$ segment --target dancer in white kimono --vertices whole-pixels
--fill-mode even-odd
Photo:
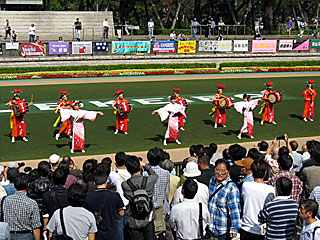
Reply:
[[[90,111],[80,110],[81,107],[83,107],[83,103],[77,100],[74,104],[74,109],[76,110],[65,109],[61,107],[56,108],[60,109],[61,121],[63,122],[71,118],[72,116],[73,120],[73,132],[72,147],[70,151],[72,153],[74,153],[74,150],[80,150],[84,153],[85,152],[84,147],[85,149],[85,130],[83,120],[84,119],[95,121],[97,114],[102,115],[100,116],[104,115],[103,112]]]
[[[169,118],[168,123],[168,127],[166,131],[165,136],[163,143],[165,145],[167,145],[167,140],[170,141],[174,141],[178,144],[182,144],[181,143],[178,139],[179,133],[179,116],[183,116],[186,117],[185,111],[185,107],[181,105],[176,102],[176,98],[175,96],[171,96],[169,97],[170,103],[159,109],[152,112],[152,116],[153,115],[157,112],[160,117],[161,121],[163,121]]]
[[[236,111],[244,115],[244,120],[243,125],[238,136],[237,136],[240,140],[241,138],[242,133],[248,133],[248,134],[250,138],[255,138],[252,136],[253,130],[254,121],[253,118],[253,114],[252,112],[254,109],[258,104],[259,99],[251,101],[251,97],[249,95],[245,94],[243,96],[243,100],[245,101],[234,103],[234,107]]]

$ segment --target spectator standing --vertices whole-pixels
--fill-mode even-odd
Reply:
[[[208,186],[209,184],[210,179],[214,176],[214,173],[211,168],[210,170],[209,164],[210,166],[210,160],[209,156],[205,155],[204,155],[198,159],[198,166],[201,172],[201,174],[197,179],[199,182],[204,184]]]
[[[285,155],[278,158],[278,162],[280,170],[279,171],[277,175],[269,180],[269,184],[275,187],[276,182],[279,178],[284,177],[289,178],[292,182],[292,190],[290,194],[290,198],[296,200],[297,204],[299,204],[303,189],[303,184],[298,177],[290,173],[291,168],[292,170],[292,165],[293,161],[291,156],[287,155]],[[278,192],[276,190],[276,196],[278,196]]]
[[[261,161],[253,162],[251,166],[254,182],[247,182],[243,183],[241,196],[243,200],[243,215],[241,221],[241,229],[239,230],[241,235],[241,240],[249,240],[253,239],[258,240],[263,240],[265,235],[261,235],[260,229],[261,225],[258,220],[258,214],[261,209],[263,209],[264,204],[274,199],[275,195],[275,189],[271,186],[266,185],[264,182],[264,178],[267,173],[268,166],[263,160]]]
[[[5,28],[5,36],[4,40],[6,40],[9,35],[9,41],[11,38],[11,26],[9,20],[10,19],[6,19]]]
[[[120,19],[119,19],[116,25],[115,24],[116,33],[117,31],[118,40],[120,41],[122,37],[122,29],[123,25]]]
[[[300,240],[315,240],[320,239],[320,220],[316,218],[319,206],[318,203],[313,200],[308,199],[310,200],[304,200],[301,204],[300,208],[299,209],[299,215],[300,217],[303,221],[303,226],[302,230],[300,234]]]
[[[313,37],[316,38],[318,37],[316,36],[320,33],[318,33],[318,29],[319,23],[317,18],[315,18],[313,22]]]
[[[28,197],[26,193],[28,187],[29,181],[29,176],[21,172],[15,179],[14,185],[17,190],[16,194],[6,197],[3,201],[3,205],[4,213],[3,211],[4,222],[8,223],[10,227],[10,239],[15,240],[19,240],[23,239],[32,240],[33,238],[36,240],[40,240],[40,229],[41,225],[40,218],[40,214],[38,206],[36,202]]]
[[[289,143],[291,147],[292,151],[293,161],[293,165],[294,169],[296,167],[300,167],[302,165],[303,161],[303,156],[295,150],[298,148],[298,144],[297,141],[290,141]]]
[[[218,35],[220,36],[221,35],[222,37],[223,34],[225,25],[221,17],[218,24]]]
[[[135,197],[134,196],[134,191],[130,185],[132,185],[137,189],[143,190],[142,187],[142,183],[146,181],[145,190],[148,196],[149,203],[149,208],[152,208],[152,200],[154,193],[154,187],[157,180],[158,176],[151,167],[142,162],[138,157],[134,156],[128,156],[126,162],[126,167],[131,176],[132,177],[122,183],[122,188],[124,193],[124,197],[129,200],[128,211],[127,224],[127,228],[129,236],[129,239],[134,240],[139,239],[143,236],[144,240],[155,240],[154,217],[153,211],[149,212],[149,214],[145,216],[141,216],[135,211],[134,204]],[[141,170],[145,171],[149,174],[147,177],[141,175]]]
[[[191,179],[187,179],[183,184],[182,189],[182,193],[184,197],[183,201],[173,206],[171,212],[170,218],[170,222],[171,228],[175,230],[177,239],[201,239],[200,228],[202,226],[203,235],[205,235],[205,229],[210,220],[209,212],[208,211],[207,206],[194,200],[194,198],[197,192],[198,186],[196,182]],[[202,224],[200,224],[200,208],[201,210],[202,220]]]
[[[282,177],[276,180],[276,189],[278,196],[273,200],[265,205],[263,209],[259,212],[258,219],[260,223],[266,223],[266,233],[265,240],[275,239],[279,240],[282,239],[289,240],[293,239],[294,233],[295,233],[296,221],[298,214],[298,205],[296,201],[290,198],[290,194],[292,189],[292,181],[286,177]]]
[[[269,145],[266,141],[262,141],[257,144],[259,152],[264,156],[262,157],[265,157],[267,149],[268,149]]]
[[[6,190],[7,196],[8,196],[12,195],[16,193],[16,189],[14,185],[14,182],[15,180],[19,175],[20,174],[18,168],[11,168],[7,167],[4,171],[5,175],[7,175],[7,179],[6,181],[2,183],[2,187]]]
[[[167,159],[161,163],[161,167],[166,170],[170,172],[170,188],[169,199],[169,203],[170,205],[172,201],[175,193],[177,189],[178,184],[180,180],[180,178],[172,173],[172,172],[174,169],[174,164],[171,160]]]
[[[85,208],[91,212],[96,213],[101,211],[102,222],[98,227],[97,226],[98,230],[95,236],[95,240],[101,240],[108,239],[113,240],[123,239],[123,227],[122,229],[122,233],[118,231],[117,220],[120,217],[124,216],[124,211],[123,209],[124,205],[119,193],[113,192],[107,189],[107,185],[110,169],[107,165],[100,163],[95,171],[94,178],[97,188],[94,192],[88,193],[85,202]]]
[[[311,158],[311,157],[306,144],[304,144],[303,146],[302,144],[301,150],[303,158],[303,163]]]
[[[155,28],[153,20],[150,18],[150,19],[147,25],[148,25],[149,40],[151,40],[154,36],[154,28]]]
[[[197,29],[198,25],[199,27],[200,25],[196,18],[195,17],[191,25],[192,31],[193,36],[192,34],[192,39],[196,39]]]
[[[304,33],[305,30],[308,25],[305,21],[301,19],[302,20],[298,21],[299,32],[298,37],[301,37],[299,38],[303,37]]]
[[[210,22],[211,20],[209,35],[210,35],[214,36],[215,34],[214,35],[215,22],[213,18],[211,18]]]
[[[230,163],[223,159],[216,160],[215,169],[215,176],[210,180],[209,187],[209,200],[208,207],[210,215],[210,223],[209,225],[210,235],[216,239],[221,240],[237,237],[238,229],[240,229],[240,194],[238,189],[236,185],[232,181],[229,175],[230,173]]]
[[[319,206],[320,202],[320,186],[318,186],[314,188],[311,193],[309,197],[309,199],[316,201],[318,204]],[[319,220],[320,218],[320,208],[318,208],[317,217]]]
[[[130,33],[128,29],[128,22],[129,21],[125,20],[124,27],[124,29],[128,37],[130,34]]]
[[[213,165],[214,165],[217,160],[223,158],[222,154],[221,153],[217,153],[218,146],[216,145],[218,144],[212,143],[208,146],[213,150],[213,154],[210,160],[210,164]]]
[[[49,239],[51,239],[54,231],[56,231],[58,236],[60,234],[65,234],[75,240],[95,240],[95,234],[97,231],[96,221],[94,215],[89,211],[82,207],[84,203],[87,193],[84,186],[78,183],[74,183],[76,184],[71,185],[68,191],[67,197],[70,204],[70,206],[56,210],[54,213],[47,226],[47,228],[49,231]]]
[[[205,37],[208,38],[209,38],[210,31],[211,27],[211,21],[209,18],[208,20],[205,33]]]
[[[15,30],[13,30],[12,33],[12,40],[13,42],[17,42],[18,36]]]
[[[293,22],[290,16],[288,19],[288,22],[286,24],[287,31],[289,36],[290,36],[292,28],[293,28]]]
[[[33,43],[34,41],[35,43],[35,36],[36,28],[34,24],[32,23],[30,27],[29,28],[29,42]]]
[[[103,20],[103,40],[108,39],[108,34],[110,26],[108,20],[108,18],[105,18],[104,22]]]
[[[79,42],[80,40],[80,35],[82,28],[82,24],[79,20],[79,18],[76,18],[76,22],[75,20],[74,25],[76,36],[76,38]]]

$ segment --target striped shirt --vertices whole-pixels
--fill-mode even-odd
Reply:
[[[288,240],[293,238],[295,231],[296,221],[298,214],[298,206],[296,201],[292,199],[289,199],[289,196],[279,196],[272,201],[267,203],[263,209],[259,212],[258,217],[258,221],[261,223],[266,223],[267,225],[266,237],[264,238],[267,240]]]

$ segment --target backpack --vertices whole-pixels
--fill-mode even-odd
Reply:
[[[150,214],[152,210],[152,202],[147,193],[146,189],[147,177],[143,177],[143,179],[140,188],[136,187],[131,181],[131,179],[130,178],[127,182],[130,188],[133,192],[133,200],[129,203],[131,211],[132,211],[132,217],[136,219],[142,220],[148,217],[149,217]]]

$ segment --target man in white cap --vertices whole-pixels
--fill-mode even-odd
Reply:
[[[56,154],[52,154],[51,156],[50,154],[49,161],[51,165],[51,170],[53,171],[57,169],[59,165],[60,160],[60,156]]]
[[[194,201],[205,204],[205,208],[207,206],[209,198],[209,192],[208,187],[204,184],[197,181],[196,178],[200,176],[201,172],[198,168],[198,164],[195,162],[188,162],[184,171],[184,176],[188,179],[192,179],[196,182],[198,186],[198,190],[194,198]],[[183,201],[184,197],[182,193],[182,186],[180,186],[177,190],[174,196],[172,204],[174,205]]]

